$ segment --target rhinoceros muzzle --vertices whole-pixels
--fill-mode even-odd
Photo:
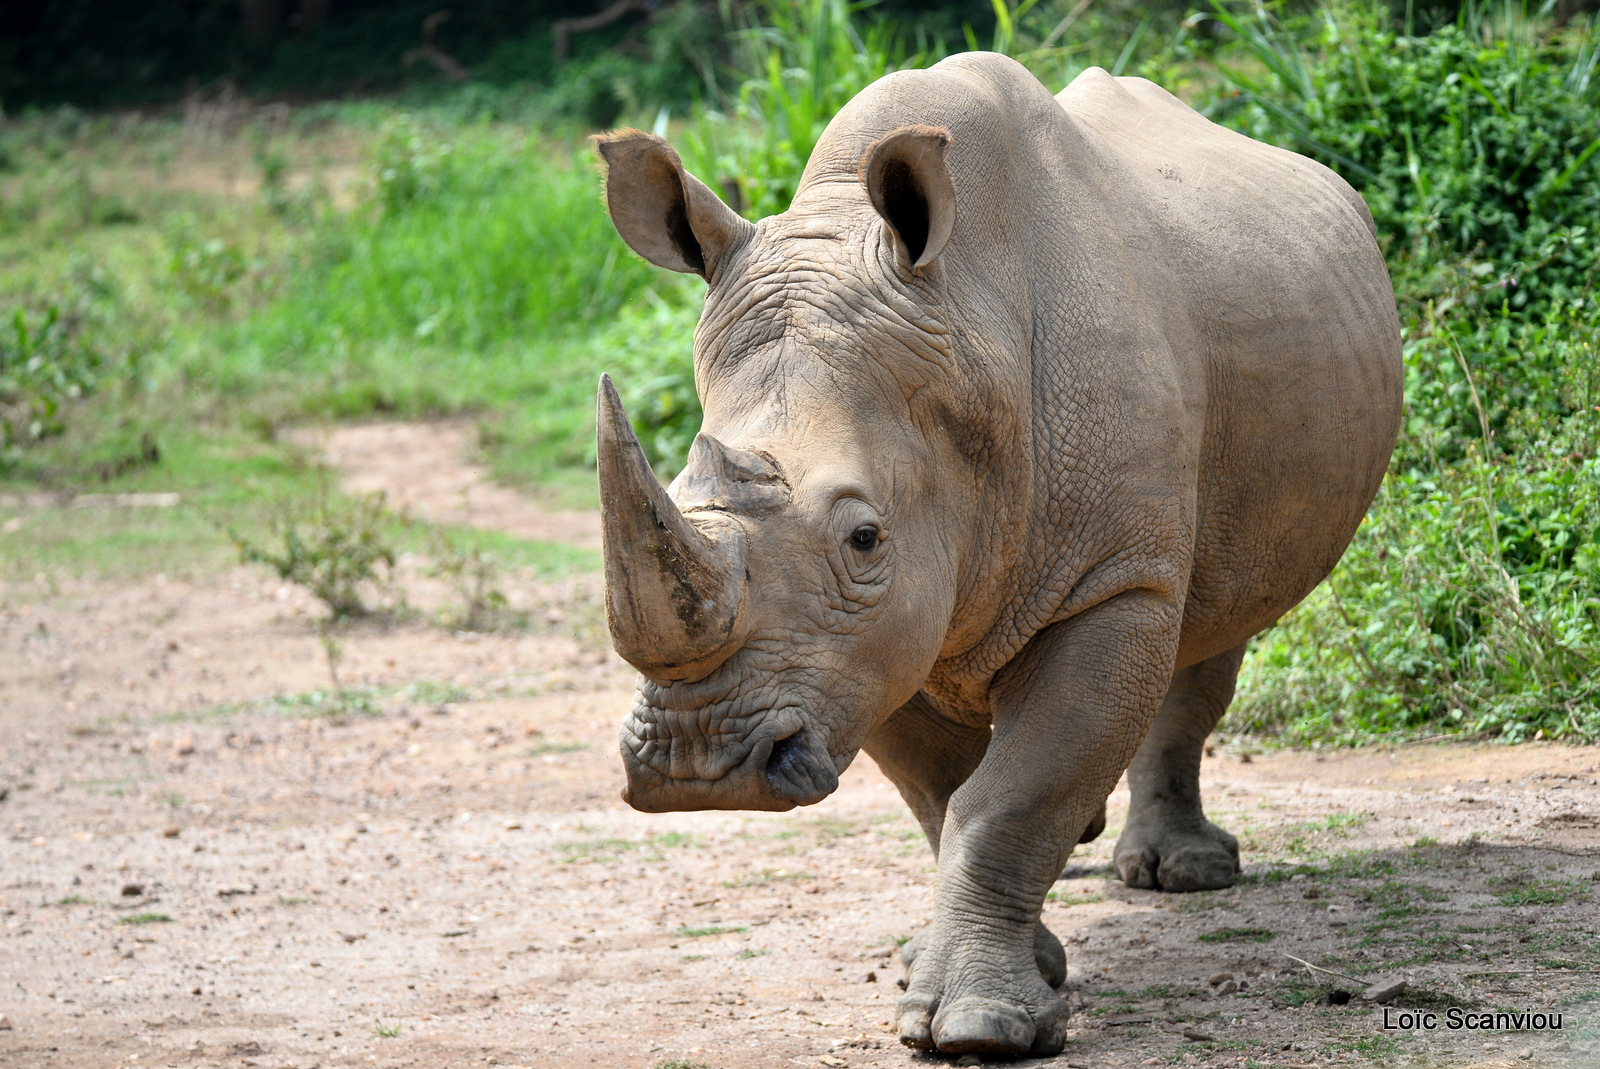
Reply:
[[[672,743],[633,715],[624,726],[621,750],[628,779],[622,797],[633,808],[647,812],[716,809],[783,811],[821,801],[837,788],[840,776],[823,738],[790,710],[769,717],[746,738],[735,742],[708,742],[686,748],[688,753],[674,753]]]

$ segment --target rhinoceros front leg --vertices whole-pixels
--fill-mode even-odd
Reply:
[[[992,737],[989,723],[970,723],[942,713],[926,695],[920,693],[873,731],[864,748],[895,785],[921,826],[937,859],[941,834],[950,797],[968,779],[980,763]],[[1059,987],[1066,978],[1066,956],[1059,939],[1041,921],[1035,925],[1034,942],[1035,963],[1048,986]],[[900,955],[909,981],[926,941],[927,928],[903,947]],[[1097,826],[1091,826],[1096,834],[1104,825],[1103,805]]]
[[[1123,881],[1131,887],[1178,892],[1206,890],[1232,886],[1240,870],[1237,839],[1205,818],[1198,785],[1203,745],[1231,702],[1245,646],[1241,646],[1176,672],[1162,706],[1127,771],[1131,796],[1128,820],[1114,850],[1114,864]]]
[[[1156,595],[1125,594],[1040,633],[997,678],[992,693],[996,715],[993,738],[973,774],[951,795],[943,823],[934,914],[898,1008],[900,1040],[909,1046],[946,1052],[1057,1053],[1064,1046],[1069,1007],[1035,967],[1034,938],[1043,898],[1139,745],[1170,680],[1179,613]]]

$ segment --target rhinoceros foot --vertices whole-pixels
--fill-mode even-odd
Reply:
[[[1041,921],[1035,927],[1033,943],[1035,962],[1045,983],[1053,989],[1059,988],[1067,978],[1067,967],[1065,951],[1060,941]],[[926,942],[930,929],[925,928],[901,948],[901,959],[905,974],[901,987],[909,986],[916,960]]]
[[[1117,842],[1114,853],[1114,866],[1128,887],[1176,892],[1211,890],[1232,886],[1240,873],[1238,843],[1233,835],[1204,819],[1166,820],[1157,818],[1130,822]]]
[[[1064,1048],[1069,1016],[1069,1002],[1054,990],[1064,982],[1066,970],[1065,954],[1058,940],[1043,924],[1037,924],[1034,937],[1034,962],[1038,972],[1017,982],[1015,969],[997,969],[992,947],[986,954],[965,941],[941,940],[928,928],[902,950],[909,990],[897,1007],[900,1040],[906,1046],[949,1053],[1054,1054]]]

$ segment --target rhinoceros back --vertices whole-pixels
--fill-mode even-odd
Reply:
[[[1195,541],[1179,664],[1218,652],[1267,625],[1306,595],[1337,563],[1378,488],[1398,429],[1401,378],[1400,341],[1392,289],[1366,204],[1346,182],[1322,164],[1215,125],[1143,78],[1117,78],[1097,70],[1086,72],[1056,98],[1069,117],[1098,149],[1136,300],[1161,321],[1177,372],[1206,410],[1196,488]]]

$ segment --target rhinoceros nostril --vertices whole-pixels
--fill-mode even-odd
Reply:
[[[805,746],[802,732],[797,733],[775,741],[765,767],[765,773],[769,780],[787,780],[805,756]]]

